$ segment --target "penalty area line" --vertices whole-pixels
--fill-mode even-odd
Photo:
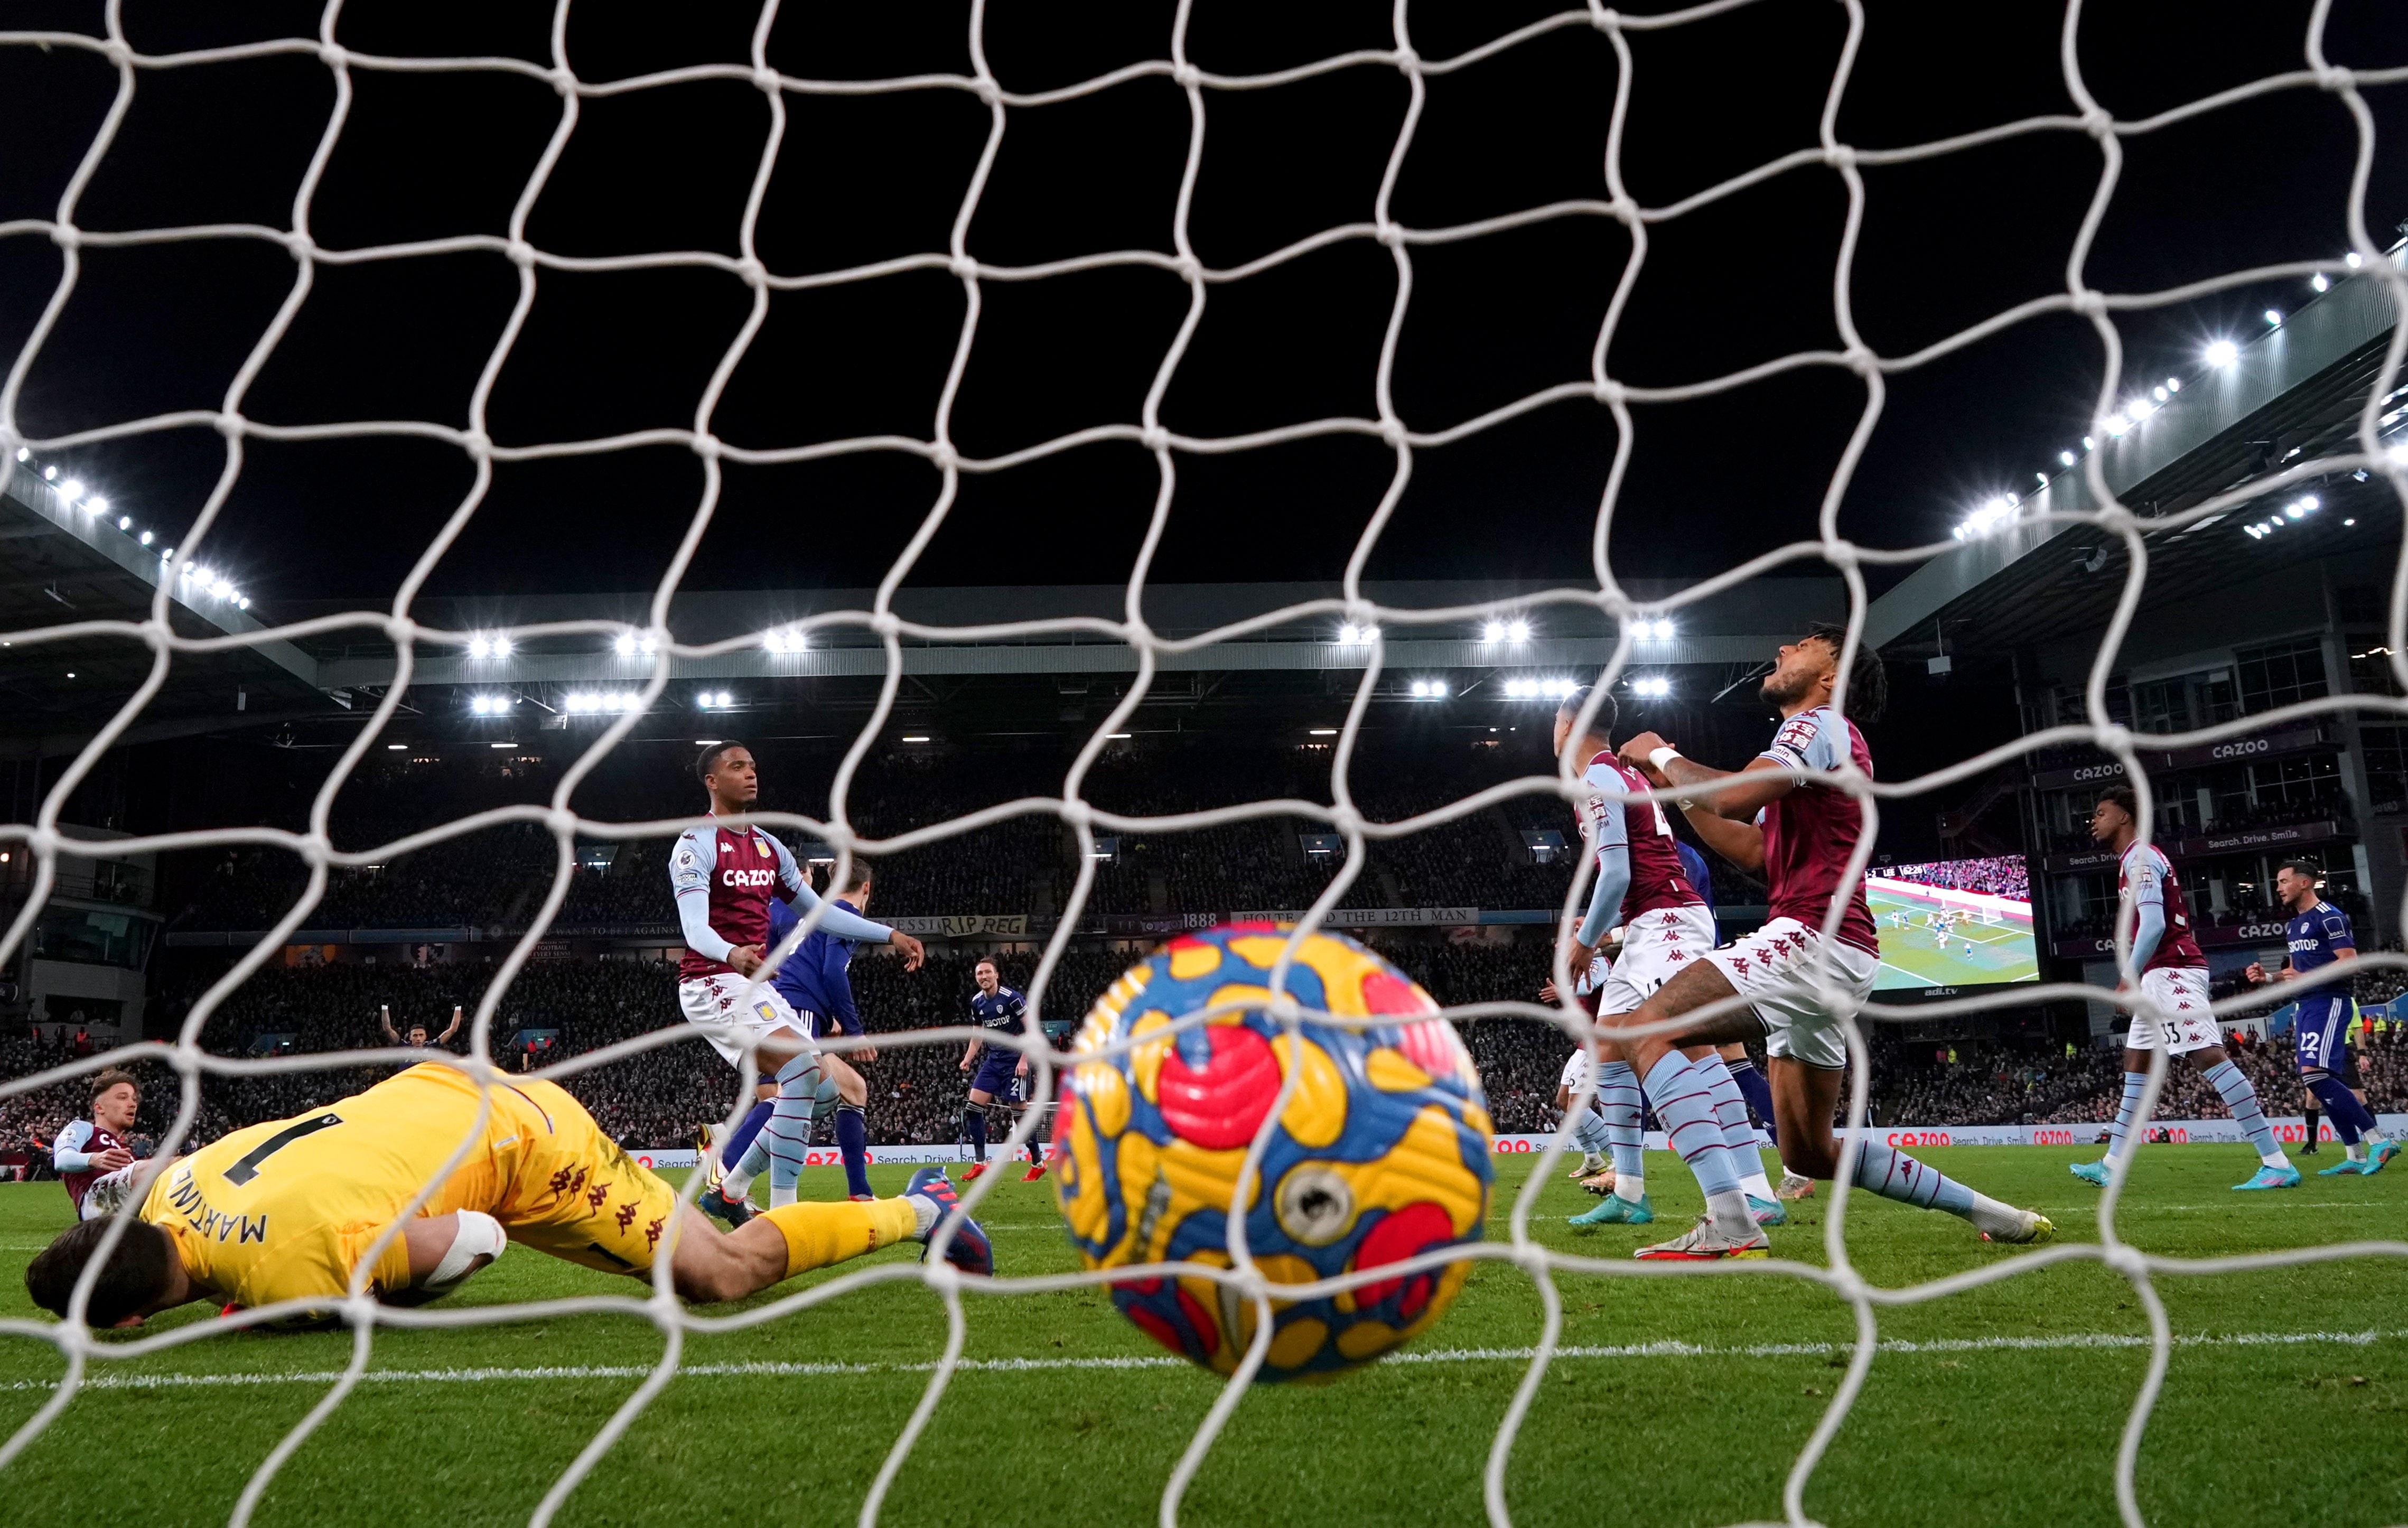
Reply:
[[[361,1378],[367,1383],[452,1384],[641,1378],[652,1373],[653,1365],[612,1364],[369,1370]],[[1559,1347],[1553,1357],[1564,1361],[1691,1358],[1829,1357],[1853,1353],[1855,1344],[1807,1342],[1718,1346],[1668,1340],[1643,1344]],[[1881,1341],[1877,1352],[1903,1355],[2082,1349],[2146,1349],[2152,1343],[2147,1335],[2100,1333],[2042,1336]],[[86,1378],[81,1389],[139,1391],[333,1383],[342,1377],[339,1369],[274,1373],[102,1375]],[[757,1361],[682,1365],[679,1377],[832,1377],[927,1374],[938,1366],[933,1362],[862,1363]],[[2377,1329],[2353,1333],[2317,1332],[2174,1335],[2177,1348],[2260,1347],[2323,1345],[2362,1348],[2408,1336],[2408,1331]],[[963,1360],[955,1366],[961,1371],[1024,1372],[1180,1369],[1192,1367],[1182,1358],[1140,1356]],[[1414,1350],[1389,1354],[1385,1365],[1529,1362],[1536,1348],[1522,1347]],[[0,1391],[55,1391],[57,1380],[28,1380],[0,1384]]]

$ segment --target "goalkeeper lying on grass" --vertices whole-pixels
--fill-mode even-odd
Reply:
[[[926,1241],[956,1200],[940,1168],[924,1170],[902,1197],[870,1202],[797,1203],[773,1209],[732,1234],[677,1201],[676,1190],[613,1144],[572,1095],[546,1081],[495,1085],[490,1112],[467,1152],[377,1259],[366,1287],[385,1304],[418,1305],[450,1292],[514,1241],[583,1266],[645,1277],[665,1251],[677,1292],[695,1303],[739,1299],[797,1275],[906,1240]],[[202,1299],[249,1307],[343,1298],[355,1265],[476,1126],[478,1086],[454,1067],[428,1062],[319,1111],[239,1130],[179,1162],[154,1184],[94,1284],[85,1317],[93,1327],[133,1324],[152,1314]],[[36,1304],[61,1316],[110,1221],[94,1218],[65,1232],[29,1263],[25,1281]],[[992,1272],[991,1246],[974,1221],[957,1223],[946,1257],[968,1273]],[[294,1318],[323,1321],[324,1306],[296,1305]]]

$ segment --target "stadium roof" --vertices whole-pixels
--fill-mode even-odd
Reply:
[[[2360,272],[2288,315],[2269,311],[2269,328],[2230,358],[2152,399],[2146,379],[2132,391],[2149,412],[2097,450],[2105,484],[2141,516],[2174,514],[2243,484],[2265,481],[2267,496],[2168,530],[2145,532],[2149,560],[2144,607],[2243,584],[2303,560],[2349,550],[2381,557],[2386,577],[2399,542],[2400,509],[2386,480],[2362,472],[2298,473],[2301,466],[2358,452],[2356,434],[2369,390],[2377,384],[2396,318],[2386,286],[2372,272]],[[1921,567],[1870,606],[1866,636],[1891,652],[1932,643],[1937,622],[1951,651],[2000,650],[2105,626],[2122,591],[2128,566],[2121,541],[2087,525],[2067,526],[2021,517],[2099,508],[2082,467],[2071,467],[2022,503],[2017,517]],[[2310,499],[2313,505],[2272,536],[2251,536],[2244,527]]]
[[[174,657],[173,679],[146,707],[128,742],[362,715],[395,676],[394,648],[374,628],[354,627]],[[882,644],[863,625],[824,626],[781,652],[763,641],[815,615],[870,607],[873,590],[824,589],[681,593],[667,622],[681,642],[732,644],[714,656],[669,659],[669,682],[752,683],[746,705],[867,703],[886,668]],[[1365,595],[1386,608],[1438,612],[1509,601],[1530,627],[1526,640],[1489,640],[1483,616],[1394,624],[1381,635],[1383,666],[1398,687],[1437,670],[1455,675],[1457,691],[1514,671],[1592,674],[1612,655],[1615,625],[1591,603],[1565,602],[1557,585],[1427,581],[1366,584]],[[0,528],[28,572],[0,582],[0,618],[12,629],[145,620],[162,569],[155,553],[20,468],[0,497]],[[1369,661],[1369,642],[1348,640],[1335,583],[1151,584],[1142,610],[1156,635],[1173,642],[1306,604],[1312,613],[1186,651],[1162,653],[1158,668],[1169,673],[1350,676]],[[0,717],[0,756],[55,755],[79,746],[110,718],[150,670],[147,645],[105,628],[3,656],[0,683],[15,700]],[[652,656],[607,628],[517,639],[508,652],[477,656],[454,645],[421,647],[410,684],[423,711],[457,687],[512,692],[556,716],[574,689],[639,689],[654,667]],[[1715,687],[1758,666],[1807,622],[1839,615],[1846,597],[1835,577],[1767,579],[1681,609],[1670,627],[1634,639],[1637,664],[1720,666]],[[903,673],[911,676],[1077,676],[1135,673],[1137,650],[1105,632],[1088,629],[941,640],[923,634],[900,637]],[[902,589],[894,607],[910,623],[964,629],[1022,621],[1120,620],[1126,592],[1117,584]],[[454,631],[499,631],[568,622],[646,624],[650,593],[420,599],[411,613],[423,627]],[[261,625],[231,599],[188,584],[169,603],[179,634],[205,639],[256,633]],[[1644,602],[1670,598],[1686,584],[1640,580],[1626,591]],[[359,608],[332,603],[276,612],[290,623]]]

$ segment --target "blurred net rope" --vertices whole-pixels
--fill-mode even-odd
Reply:
[[[127,44],[119,0],[108,0],[105,35],[0,31],[0,46],[100,54],[116,71],[116,94],[50,217],[0,223],[0,238],[50,239],[62,253],[60,280],[0,387],[0,449],[61,449],[177,428],[213,428],[224,438],[224,466],[195,523],[161,571],[148,621],[83,621],[8,633],[18,647],[110,637],[149,646],[150,675],[45,796],[36,821],[0,829],[30,849],[37,870],[27,904],[0,939],[0,962],[23,945],[66,855],[99,858],[210,845],[265,845],[295,853],[309,868],[302,899],[194,1004],[175,1044],[146,1042],[0,1085],[2,1098],[145,1057],[179,1074],[180,1105],[157,1151],[172,1155],[193,1127],[202,1077],[424,1059],[392,1048],[244,1060],[204,1053],[198,1041],[208,1016],[301,925],[336,868],[375,863],[502,822],[539,823],[559,851],[549,896],[480,1001],[465,1061],[489,1109],[494,1011],[564,901],[576,835],[666,838],[700,819],[633,823],[583,820],[570,804],[578,785],[636,724],[640,707],[616,717],[561,779],[550,808],[496,808],[363,852],[337,852],[326,830],[335,796],[404,701],[419,648],[466,649],[473,634],[418,626],[409,611],[423,582],[479,509],[494,464],[682,442],[703,462],[702,496],[652,601],[648,629],[600,620],[515,627],[509,637],[627,636],[651,644],[644,706],[659,699],[674,658],[721,655],[753,640],[681,645],[666,627],[669,602],[713,514],[724,460],[771,465],[882,451],[918,455],[940,470],[943,485],[867,610],[821,613],[793,628],[865,627],[882,642],[886,669],[878,704],[835,775],[829,822],[764,812],[750,820],[821,834],[839,856],[914,848],[1023,814],[1058,816],[1091,851],[1095,830],[1175,830],[1281,814],[1318,819],[1343,838],[1347,857],[1297,933],[1317,928],[1364,868],[1368,840],[1406,836],[1522,793],[1581,798],[1576,759],[1395,823],[1367,822],[1349,795],[1348,764],[1382,666],[1382,630],[1568,605],[1602,612],[1620,632],[1601,688],[1624,671],[1638,621],[1660,616],[1793,561],[1828,562],[1849,588],[1847,673],[1867,615],[1862,565],[1916,563],[1956,545],[1866,548],[1837,534],[1838,508],[1884,404],[1885,380],[2043,313],[2086,318],[2105,354],[2096,418],[2116,409],[2123,353],[2113,317],[2269,279],[2344,273],[2337,260],[2261,267],[2157,292],[2112,294],[2086,285],[2082,272],[2120,177],[2123,142],[2272,92],[2323,90],[2344,106],[2358,133],[2346,226],[2356,261],[2408,310],[2408,281],[2367,232],[2363,207],[2376,134],[2359,86],[2408,81],[2408,69],[2352,72],[2324,59],[2325,3],[2312,10],[2298,65],[2130,123],[2114,119],[2086,88],[2078,59],[2079,3],[2062,20],[2062,81],[2079,114],[2043,114],[1921,145],[1867,150],[1840,142],[1835,126],[1867,23],[1858,0],[1842,0],[1848,27],[1813,147],[1777,157],[1668,207],[1643,208],[1625,189],[1621,159],[1634,72],[1630,37],[1746,8],[1743,0],[1643,17],[1597,7],[1561,11],[1442,61],[1415,53],[1403,0],[1394,9],[1394,44],[1253,77],[1217,77],[1186,60],[1187,4],[1175,16],[1168,56],[1041,94],[1008,91],[987,66],[980,0],[969,10],[970,74],[826,81],[781,76],[766,60],[779,0],[762,6],[746,65],[701,65],[595,84],[579,79],[566,55],[567,0],[553,10],[549,67],[510,57],[380,57],[337,43],[338,2],[324,7],[318,35],[150,57]],[[70,794],[165,684],[174,656],[349,630],[382,633],[396,648],[394,683],[315,797],[308,833],[225,828],[97,843],[63,837],[57,816]],[[215,638],[179,637],[168,625],[170,595],[200,552],[243,467],[245,442],[381,435],[448,441],[474,464],[476,480],[382,612],[365,610]],[[1651,604],[1623,591],[1605,555],[1635,431],[1630,404],[1702,398],[1807,366],[1842,368],[1861,380],[1866,402],[1821,504],[1818,532]],[[847,788],[896,699],[902,637],[968,641],[1069,631],[1109,637],[1135,649],[1137,680],[1072,763],[1059,796],[1012,801],[881,842],[847,823]],[[2065,291],[2015,305],[1918,352],[1882,357],[1858,338],[1849,291],[1867,195],[1860,167],[1928,160],[2029,133],[2086,135],[2101,159],[2087,211],[2067,254]],[[1168,816],[1130,818],[1092,809],[1080,795],[1086,771],[1146,694],[1158,659],[1311,616],[1340,616],[1370,630],[1362,677],[1332,754],[1331,805],[1272,800]],[[1586,397],[1611,413],[1618,442],[1592,541],[1596,585],[1448,610],[1388,608],[1361,597],[1362,571],[1406,485],[1416,449],[1446,445],[1551,403]],[[26,438],[17,421],[23,382],[77,288],[81,248],[228,239],[280,244],[295,261],[292,287],[214,409],[150,415],[50,439]],[[1734,1271],[1815,1282],[1852,1309],[1857,1336],[1844,1377],[1786,1478],[1784,1515],[1804,1524],[1803,1490],[1863,1385],[1878,1343],[1877,1314],[2078,1260],[2100,1261],[2130,1281],[2152,1332],[2150,1360],[2123,1432],[2114,1479],[2122,1521],[2139,1528],[2134,1463],[2172,1344],[2153,1279],[2407,1252],[2408,1243],[2357,1243],[2200,1261],[2144,1255],[2117,1232],[2118,1175],[2102,1199],[2098,1244],[2057,1245],[1941,1280],[1876,1288],[1849,1261],[1845,1177],[1833,1185],[1823,1268],[1780,1260],[1732,1270],[1671,1268],[1572,1256],[1532,1241],[1529,1207],[1570,1136],[1566,1125],[1512,1205],[1510,1236],[1281,1292],[1322,1295],[1468,1256],[1514,1266],[1532,1279],[1545,1312],[1534,1355],[1491,1445],[1483,1481],[1487,1516],[1503,1528],[1511,1449],[1561,1331],[1556,1276],[1713,1276]],[[1821,166],[1841,180],[1848,199],[1831,294],[1842,350],[1796,353],[1706,382],[1650,389],[1613,381],[1604,362],[1648,250],[1648,230],[1787,170]],[[1148,630],[1140,595],[1174,497],[1174,454],[1233,453],[1335,433],[1377,437],[1395,453],[1393,478],[1352,550],[1340,598],[1315,600],[1174,641]],[[1419,247],[1573,217],[1615,220],[1632,242],[1591,353],[1590,375],[1441,427],[1412,427],[1394,411],[1390,380]],[[1154,455],[1160,483],[1120,622],[1079,617],[949,628],[898,619],[892,598],[948,514],[965,472],[996,472],[1099,440],[1137,441]],[[487,402],[545,273],[667,267],[716,268],[749,288],[752,311],[704,387],[690,427],[581,440],[502,445],[486,432]],[[245,417],[245,394],[307,300],[319,267],[466,252],[494,253],[518,267],[518,296],[474,386],[466,430],[408,419],[290,428]],[[309,235],[311,198],[346,123],[354,71],[523,75],[558,93],[559,120],[500,237],[468,236],[352,250],[323,249]],[[738,448],[712,434],[713,411],[777,293],[911,269],[944,269],[960,280],[968,304],[928,440],[880,436],[770,451]],[[355,1334],[350,1366],[256,1468],[229,1520],[244,1524],[279,1470],[366,1372],[376,1326],[468,1327],[544,1313],[623,1311],[648,1318],[665,1337],[664,1356],[532,1510],[544,1524],[679,1369],[683,1336],[772,1322],[873,1282],[921,1280],[941,1296],[950,1319],[944,1354],[862,1504],[870,1524],[961,1357],[964,1291],[1002,1295],[1171,1273],[1228,1284],[1256,1310],[1252,1347],[1173,1468],[1159,1505],[1165,1526],[1248,1385],[1272,1332],[1265,1281],[1243,1246],[1240,1218],[1229,1269],[1196,1264],[1029,1278],[968,1278],[939,1259],[863,1268],[732,1317],[692,1313],[671,1294],[664,1258],[650,1298],[598,1297],[450,1310],[383,1308],[364,1291],[370,1251],[339,1314]],[[817,275],[777,276],[754,254],[754,226],[786,134],[785,95],[962,91],[987,104],[990,127],[943,250]],[[102,232],[78,226],[77,202],[108,152],[145,74],[284,54],[315,56],[333,75],[334,100],[284,227],[230,224]],[[535,248],[523,230],[589,99],[703,79],[750,81],[767,100],[768,124],[739,226],[739,257],[692,250],[582,260]],[[1398,283],[1375,376],[1376,418],[1337,417],[1223,439],[1182,438],[1161,425],[1158,410],[1213,288],[1354,238],[1389,250]],[[1168,269],[1188,287],[1188,313],[1159,363],[1136,424],[1097,425],[996,459],[967,459],[950,443],[949,421],[979,324],[982,285],[1118,266]],[[1609,197],[1555,203],[1452,227],[1407,228],[1388,215],[1431,79],[1576,28],[1602,32],[1617,60],[1603,174]],[[1011,116],[1150,75],[1183,90],[1191,127],[1171,230],[1175,253],[1124,249],[1019,268],[981,263],[967,237]],[[1207,268],[1192,252],[1188,223],[1213,93],[1269,89],[1352,67],[1397,70],[1410,94],[1369,222],[1336,225],[1229,270]],[[2408,466],[2379,449],[2376,409],[2400,374],[2404,333],[2395,318],[2382,373],[2361,411],[2355,452],[2307,461],[2172,515],[2140,517],[2115,499],[2095,452],[2083,464],[2096,510],[2023,517],[2096,526],[2129,555],[2119,603],[2087,679],[2087,725],[2055,727],[1911,782],[1877,784],[1851,768],[1827,780],[1856,798],[1871,828],[1881,800],[1932,791],[2042,747],[2086,742],[2119,759],[2152,815],[2133,734],[2106,714],[2107,676],[2148,576],[2146,535],[2179,528],[2316,474],[2366,469],[2408,505]],[[3,1468],[61,1414],[94,1362],[134,1359],[276,1317],[276,1307],[128,1341],[99,1342],[82,1322],[0,1321],[0,1331],[56,1348],[67,1368],[52,1395],[0,1449]],[[2155,748],[2205,742],[2273,722],[2353,708],[2408,714],[2404,701],[2352,695],[2300,702],[2193,733],[2150,736]],[[1861,1024],[1908,1013],[1853,1002],[1822,972],[1824,990],[1850,1021],[1849,1151],[1866,1118],[1867,1055]],[[1917,1007],[1923,1017],[2098,993],[2078,984],[2052,984]],[[1087,857],[1027,995],[1035,1011],[1085,903],[1095,861]],[[1566,1006],[1498,1002],[1447,1010],[1451,1016],[1546,1022],[1577,1038],[1590,1025]],[[675,1025],[536,1072],[555,1078],[701,1035]],[[2408,688],[2407,586],[2395,572],[2388,641],[2394,675]],[[1293,1068],[1248,1154],[1241,1198],[1294,1084]],[[953,1028],[878,1034],[882,1045],[954,1044],[973,1031]],[[1041,1039],[1023,1039],[1043,1099],[1054,1067]],[[1875,837],[1866,831],[1847,872],[1860,879]],[[2165,1062],[2157,1052],[2143,1112],[2153,1111]],[[1282,998],[1272,1012],[1289,1026],[1309,1014]],[[1583,872],[1566,897],[1567,927],[1584,894]],[[973,1215],[996,1174],[965,1196]],[[2129,918],[2115,946],[2128,966]]]

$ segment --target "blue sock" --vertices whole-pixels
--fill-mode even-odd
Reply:
[[[2260,1106],[2257,1091],[2240,1068],[2229,1059],[2201,1074],[2214,1088],[2237,1124],[2243,1128],[2264,1162],[2273,1166],[2286,1161]]]
[[[772,1103],[771,1114],[758,1139],[769,1155],[773,1206],[792,1200],[807,1153],[824,1074],[813,1053],[793,1057],[778,1072],[779,1093]]]
[[[766,1099],[756,1102],[723,1146],[721,1152],[722,1168],[733,1168],[743,1160],[771,1113],[771,1103]]]
[[[987,1144],[987,1122],[983,1109],[973,1103],[966,1112],[965,1123],[973,1150],[974,1160],[981,1163],[985,1161]]]
[[[1741,1177],[1723,1135],[1707,1078],[1701,1069],[1675,1051],[1659,1060],[1642,1081],[1643,1091],[1666,1128],[1669,1145],[1686,1160],[1710,1202],[1715,1195],[1741,1193]]]
[[[860,1105],[839,1104],[836,1115],[835,1129],[837,1143],[843,1157],[849,1194],[865,1195],[872,1192],[867,1175],[867,1152],[865,1109]]]
[[[1770,1139],[1777,1146],[1778,1138],[1772,1098],[1768,1080],[1751,1060],[1744,1058],[1726,1063],[1733,1079]]]
[[[1607,1061],[1598,1067],[1595,1110],[1603,1122],[1617,1178],[1643,1183],[1643,1137],[1641,1122],[1642,1093],[1636,1072],[1627,1061]],[[1635,1199],[1636,1193],[1623,1197]]]
[[[2146,1073],[2128,1072],[2123,1074],[2123,1092],[2117,1114],[2108,1132],[2106,1155],[2112,1159],[2122,1153],[2147,1080]]]
[[[2377,1124],[2373,1117],[2339,1079],[2326,1073],[2304,1077],[2309,1088],[2322,1103],[2334,1127],[2335,1132],[2345,1146],[2355,1146],[2364,1133],[2376,1130]]]
[[[1970,1216],[1973,1204],[1972,1190],[1901,1152],[1869,1140],[1863,1143],[1854,1180],[1856,1186],[1881,1196],[1919,1208],[1935,1208],[1962,1217]]]

